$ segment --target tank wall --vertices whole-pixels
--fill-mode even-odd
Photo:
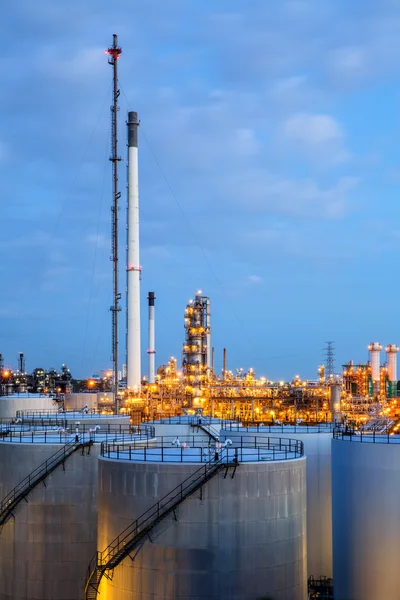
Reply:
[[[125,427],[129,427],[130,423],[129,417],[118,416],[98,415],[86,415],[82,414],[76,415],[71,416],[71,414],[66,413],[60,415],[59,419],[65,419],[70,427],[74,425],[77,422],[79,422],[82,429],[83,424],[86,427],[93,427],[96,425],[100,425],[100,427],[105,429],[109,425],[117,426],[121,425]]]
[[[97,456],[100,448],[97,444],[91,448],[91,454],[82,456],[80,451],[68,458],[65,464],[65,472],[61,465],[46,478],[46,488],[42,482],[28,494],[27,499],[20,502],[14,512],[15,518],[10,518],[3,527],[0,539],[0,600],[79,600],[83,597],[84,581],[88,564],[96,549],[97,524]],[[61,447],[60,445],[18,444],[2,443],[0,447],[0,498],[4,497],[24,477]]]
[[[25,395],[20,397],[14,396],[4,396],[0,397],[0,418],[16,418],[16,411],[27,411],[40,410],[53,412],[57,408],[57,404],[53,400],[53,399],[46,396],[32,396],[30,397]]]
[[[162,521],[151,534],[152,543],[146,542],[133,562],[128,556],[115,570],[112,582],[103,577],[100,596],[112,600],[195,600],[249,600],[269,595],[275,600],[305,600],[307,595],[306,566],[306,505],[305,458],[291,461],[245,464],[239,466],[233,479],[219,474],[177,508],[177,521],[171,516]],[[196,469],[199,465],[138,464],[99,458],[99,473],[98,549],[102,550],[129,524]]]
[[[164,424],[154,423],[155,431],[157,437],[159,438],[163,436],[180,436],[183,440],[190,437],[195,436],[199,439],[203,439],[208,441],[210,439],[208,435],[200,429],[191,427],[189,424]],[[219,425],[214,427],[219,431]],[[153,422],[148,424],[153,425]]]
[[[332,440],[333,537],[333,555],[335,600],[374,600],[399,597],[399,582],[400,528],[399,509],[400,487],[400,444],[383,444],[336,440]]]
[[[331,445],[332,433],[287,433],[286,431],[277,433],[263,433],[222,431],[221,439],[229,438],[234,442],[240,443],[240,437],[254,438],[271,437],[301,440],[304,444],[304,450],[307,461],[306,473],[307,477],[307,567],[308,575],[332,577],[333,572],[332,555],[332,494],[331,471]]]
[[[65,395],[64,406],[66,410],[75,410],[79,411],[87,404],[89,409],[92,410],[92,409],[97,410],[98,406],[98,393],[72,393]]]

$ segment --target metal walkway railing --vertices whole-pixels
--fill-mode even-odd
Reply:
[[[182,502],[196,491],[223,469],[227,469],[231,466],[236,467],[237,463],[227,464],[221,456],[220,461],[206,463],[151,507],[115,538],[103,552],[96,552],[88,568],[85,589],[85,600],[95,600],[99,591],[99,586],[103,575],[111,579],[107,572],[114,569],[135,549],[145,542],[151,530],[169,514],[175,510]]]
[[[195,428],[200,429],[208,435],[212,439],[217,442],[219,441],[219,431],[214,427],[212,425],[205,417],[194,417],[190,422],[191,427]]]
[[[24,499],[35,486],[46,478],[49,474],[66,461],[68,457],[78,450],[92,445],[92,441],[80,443],[70,442],[66,444],[35,469],[26,477],[21,481],[17,485],[0,503],[0,527],[2,527],[18,504],[23,499]]]

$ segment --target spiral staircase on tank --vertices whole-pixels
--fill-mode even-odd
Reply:
[[[33,470],[29,475],[19,482],[15,488],[0,502],[0,533],[3,526],[9,517],[13,516],[13,512],[21,500],[26,498],[30,491],[36,487],[40,482],[45,480],[47,476],[59,466],[62,465],[65,470],[65,461],[74,453],[81,449],[83,454],[85,447],[89,447],[94,443],[91,440],[87,442],[79,442],[71,441],[64,445],[55,453]]]
[[[111,580],[113,575],[113,569],[119,565],[128,555],[135,560],[131,553],[140,548],[148,538],[151,542],[150,533],[166,516],[172,513],[176,516],[174,511],[181,503],[224,469],[228,470],[231,466],[236,469],[238,463],[230,463],[226,461],[226,457],[222,453],[219,461],[206,463],[151,507],[116,537],[103,552],[96,552],[88,568],[85,589],[85,600],[95,600],[99,592],[100,583],[103,576]]]

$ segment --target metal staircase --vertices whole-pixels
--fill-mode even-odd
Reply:
[[[64,464],[68,457],[80,449],[84,452],[84,448],[92,445],[92,441],[77,443],[72,441],[66,444],[35,469],[26,477],[21,481],[17,485],[0,503],[0,528],[3,526],[21,500],[24,499],[35,486],[43,480],[62,463],[64,469]]]
[[[95,600],[99,591],[100,582],[103,576],[112,579],[114,569],[132,552],[140,547],[148,538],[151,542],[150,531],[169,514],[173,512],[181,503],[211,479],[219,472],[225,468],[227,470],[231,467],[237,468],[237,463],[226,463],[226,457],[221,456],[220,460],[216,462],[208,462],[197,470],[144,513],[115,538],[103,552],[96,552],[88,568],[85,589],[85,600]]]
[[[219,432],[216,428],[211,425],[211,422],[207,422],[207,421],[203,416],[201,419],[196,417],[195,420],[190,423],[192,428],[197,428],[197,432],[200,429],[208,435],[212,439],[217,442],[219,441]]]

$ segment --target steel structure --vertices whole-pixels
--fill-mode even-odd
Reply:
[[[119,290],[118,249],[119,240],[118,229],[118,221],[119,201],[121,194],[119,190],[118,165],[121,159],[118,155],[118,122],[117,117],[119,109],[118,102],[120,91],[118,88],[118,70],[117,66],[122,50],[118,45],[118,39],[116,33],[113,36],[113,44],[106,52],[109,56],[108,62],[113,68],[113,103],[111,107],[111,142],[112,154],[109,159],[112,164],[113,196],[113,202],[111,210],[112,214],[112,254],[111,259],[113,263],[113,304],[110,308],[112,315],[112,356],[114,379],[115,409],[118,414],[118,379],[119,345],[118,314],[121,309],[119,304],[121,297]]]
[[[325,343],[327,344],[326,352],[326,369],[325,373],[328,380],[333,378],[334,376],[334,356],[335,354],[334,350],[333,341],[329,341]]]
[[[183,371],[189,385],[194,388],[195,393],[198,393],[200,386],[206,382],[210,377],[211,371],[211,342],[210,299],[202,295],[200,290],[195,295],[193,300],[190,300],[185,311],[185,320],[184,324],[186,332],[185,339],[185,343],[183,347]]]

